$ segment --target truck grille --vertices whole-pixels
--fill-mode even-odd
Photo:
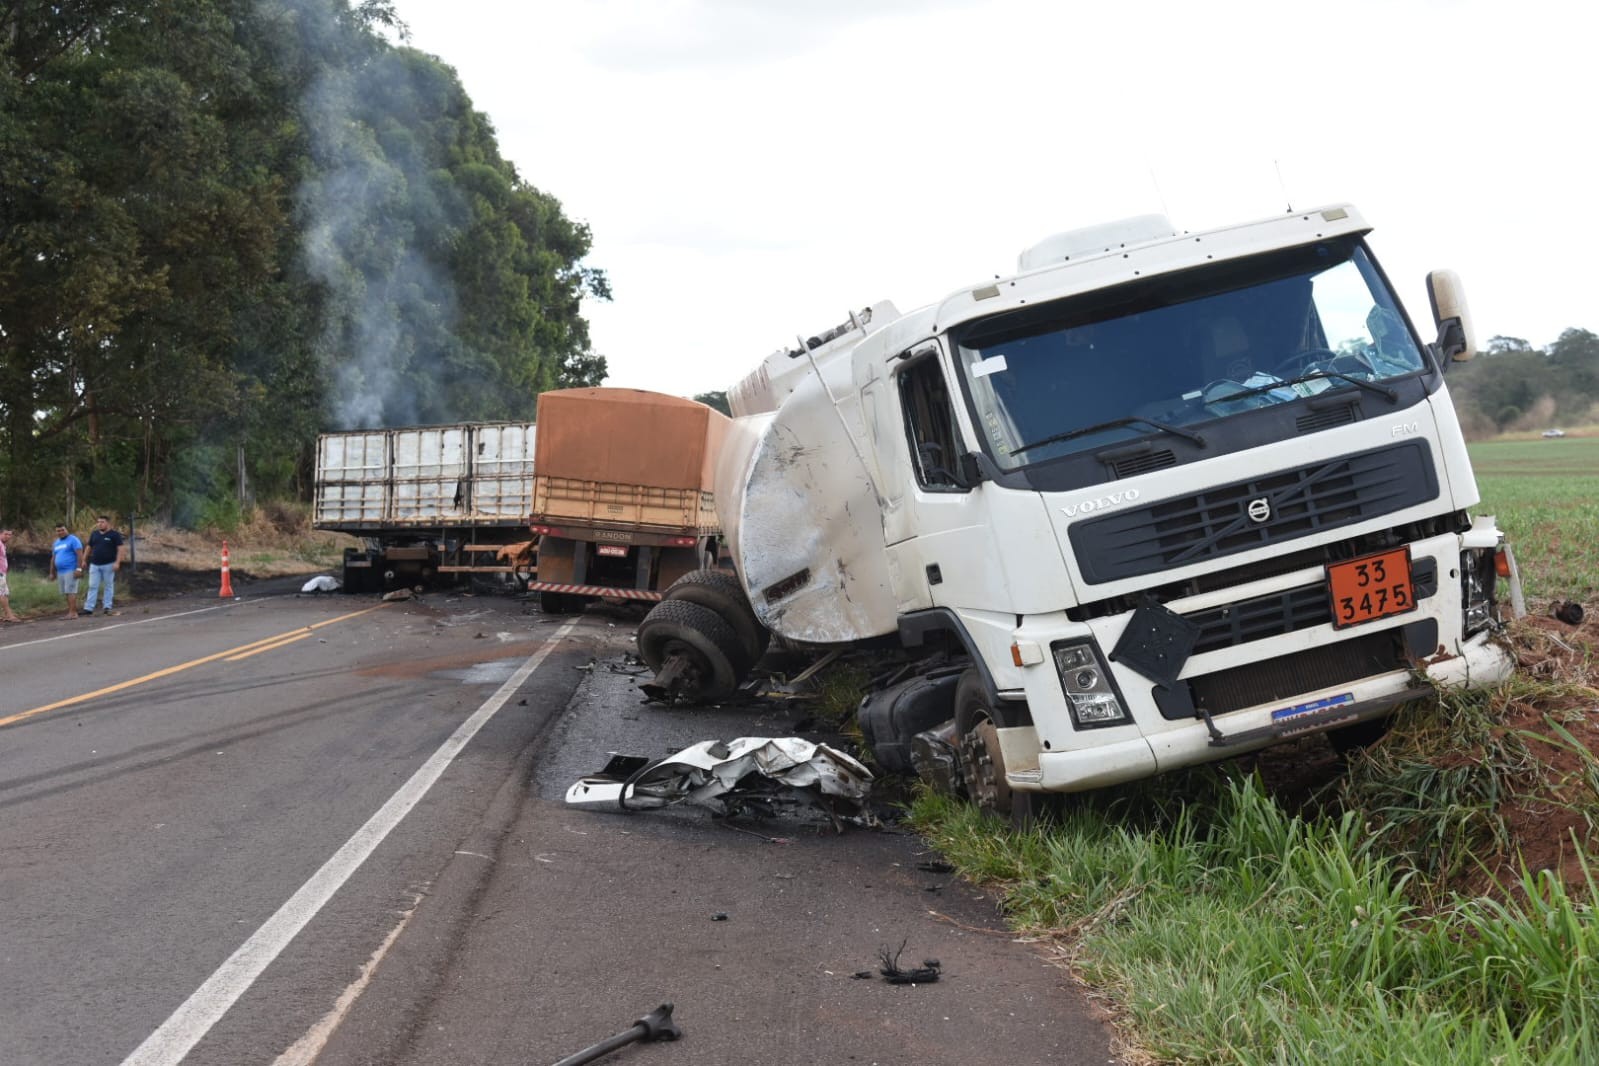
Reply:
[[[1439,492],[1427,442],[1414,441],[1227,485],[1074,524],[1069,531],[1072,547],[1086,579],[1093,584],[1123,579],[1226,556],[1361,522],[1434,499]],[[1252,509],[1270,511],[1263,520],[1251,516]]]
[[[1407,626],[1351,638],[1295,654],[1187,679],[1193,702],[1213,715],[1292,698],[1300,694],[1346,684],[1408,666],[1407,649]],[[1436,622],[1425,618],[1409,636],[1419,650],[1429,650],[1428,645],[1436,643]]]

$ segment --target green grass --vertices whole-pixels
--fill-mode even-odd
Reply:
[[[47,578],[43,571],[19,570],[14,565],[7,575],[8,583],[11,592],[10,601],[13,612],[22,618],[43,617],[58,614],[65,616],[66,601],[55,580]],[[135,600],[124,574],[120,575],[115,592],[116,603],[119,607]],[[78,602],[81,610],[86,600],[89,579],[86,574],[80,577],[78,584]]]
[[[47,579],[42,572],[22,571],[13,566],[7,575],[10,592],[10,603],[14,613],[24,618],[58,611],[65,612],[65,600],[59,591],[55,581]],[[84,582],[80,581],[80,592],[84,591]]]
[[[1250,1064],[1329,1063],[1590,1063],[1599,1060],[1599,886],[1574,894],[1553,877],[1526,877],[1523,903],[1455,899],[1440,908],[1424,909],[1412,900],[1410,877],[1385,856],[1358,814],[1310,820],[1288,814],[1265,794],[1256,780],[1213,771],[1186,775],[1189,801],[1170,806],[1153,790],[1123,789],[1114,800],[1088,799],[1050,830],[1018,833],[1000,829],[968,805],[927,794],[916,800],[914,822],[963,872],[1000,888],[1014,925],[1033,934],[1057,936],[1083,979],[1113,995],[1140,1052],[1159,1061]]]
[[[1586,729],[1586,709],[1598,693],[1578,683],[1534,678],[1523,673],[1492,689],[1444,693],[1437,702],[1406,707],[1385,741],[1354,758],[1341,785],[1341,806],[1361,813],[1372,833],[1372,842],[1401,869],[1417,876],[1416,891],[1436,896],[1445,888],[1518,861],[1517,827],[1507,819],[1537,808],[1546,819],[1569,813],[1579,850],[1590,847],[1599,818],[1599,760],[1570,733],[1571,726]],[[1572,770],[1556,770],[1553,756],[1564,753]]]
[[[1593,601],[1599,594],[1599,436],[1525,440],[1498,440],[1472,444],[1469,449],[1482,497],[1478,512],[1495,514],[1514,550],[1528,596],[1539,600],[1562,599]]]

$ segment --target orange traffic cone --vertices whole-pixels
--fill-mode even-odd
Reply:
[[[229,552],[226,539],[222,542],[221,557],[221,581],[220,598],[233,598],[234,594],[231,584],[229,558]]]

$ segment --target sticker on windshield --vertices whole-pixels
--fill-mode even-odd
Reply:
[[[1008,368],[1005,356],[1000,354],[975,362],[971,367],[971,375],[975,378],[985,377],[998,372],[1004,371]]]

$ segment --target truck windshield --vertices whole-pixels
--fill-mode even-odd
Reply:
[[[1015,469],[1108,444],[1163,433],[1342,388],[1413,375],[1426,367],[1421,350],[1380,273],[1356,237],[1144,280],[974,321],[955,333],[956,349],[987,449],[1002,469]],[[1393,396],[1390,389],[1367,389],[1381,396]]]

